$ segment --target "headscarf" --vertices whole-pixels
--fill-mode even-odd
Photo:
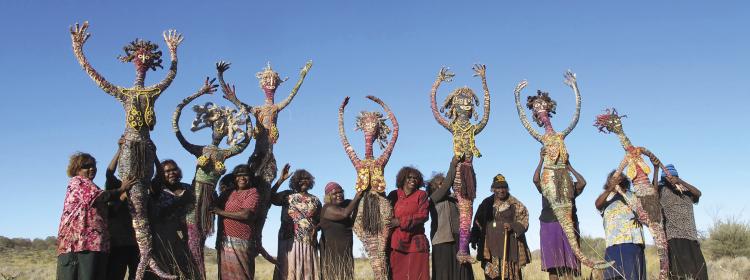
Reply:
[[[330,182],[326,184],[325,191],[325,195],[327,195],[329,194],[338,188],[342,188],[341,187],[338,183],[334,182]]]
[[[665,167],[666,170],[671,174],[668,174],[674,177],[678,177],[678,173],[676,169],[673,164],[667,164]],[[662,173],[661,175],[661,179],[664,180],[666,180],[667,175],[666,173]]]

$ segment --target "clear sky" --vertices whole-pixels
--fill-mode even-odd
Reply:
[[[355,173],[341,146],[337,131],[337,109],[345,95],[352,97],[345,119],[349,138],[362,156],[362,134],[353,130],[356,111],[380,109],[363,96],[375,94],[391,106],[401,125],[400,137],[386,171],[388,190],[394,190],[395,174],[401,166],[414,165],[426,175],[446,170],[452,154],[450,135],[434,121],[429,108],[429,91],[440,66],[451,66],[457,78],[440,89],[438,103],[455,87],[466,85],[481,93],[480,79],[472,77],[471,64],[486,63],[492,106],[489,125],[475,140],[484,157],[475,160],[479,201],[488,195],[492,176],[502,172],[510,182],[511,193],[528,206],[532,220],[528,235],[530,248],[538,248],[541,199],[531,182],[540,147],[520,124],[513,101],[513,88],[522,79],[530,80],[525,96],[539,89],[549,91],[558,104],[558,112],[551,121],[560,130],[569,122],[574,106],[572,91],[562,83],[565,69],[576,71],[583,98],[581,121],[566,141],[573,165],[588,179],[588,187],[578,200],[582,234],[603,236],[602,221],[593,204],[608,171],[616,167],[624,153],[615,136],[600,134],[592,125],[594,116],[610,105],[627,115],[623,126],[634,144],[648,147],[667,163],[675,163],[682,177],[702,189],[704,196],[694,210],[700,230],[708,229],[715,215],[744,217],[747,191],[745,164],[750,153],[747,145],[748,67],[750,63],[750,7],[745,2],[669,1],[394,1],[263,1],[254,4],[169,1],[3,1],[0,5],[0,53],[4,124],[0,145],[5,149],[0,160],[2,176],[0,203],[0,235],[15,237],[41,237],[56,235],[67,181],[65,170],[68,158],[75,151],[91,152],[100,162],[96,183],[103,186],[105,166],[116,150],[116,142],[124,127],[124,109],[90,80],[73,57],[68,29],[72,23],[89,20],[91,36],[84,48],[91,64],[112,83],[130,87],[134,78],[133,66],[115,60],[125,44],[136,38],[150,39],[166,49],[160,33],[173,27],[186,36],[178,51],[180,61],[177,78],[156,104],[157,124],[152,136],[161,158],[173,158],[183,167],[186,183],[192,179],[195,159],[178,144],[169,124],[177,102],[197,90],[206,76],[215,76],[214,62],[225,59],[233,63],[225,77],[236,85],[239,98],[252,105],[263,102],[255,74],[269,61],[289,82],[280,86],[277,101],[288,93],[304,63],[311,58],[315,63],[297,97],[279,116],[280,139],[275,150],[279,165],[289,161],[294,168],[307,168],[317,179],[312,193],[322,198],[324,183],[337,180],[352,197]],[[270,252],[275,252],[280,209],[273,207],[270,212],[263,240]],[[192,143],[209,143],[209,132],[190,133],[187,129],[193,112],[184,112],[181,125]],[[226,162],[229,168],[247,160],[250,149]],[[148,73],[147,85],[163,79],[165,70]],[[218,94],[198,99],[229,105]]]

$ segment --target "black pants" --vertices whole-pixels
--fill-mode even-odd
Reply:
[[[75,252],[62,254],[57,257],[57,280],[102,280],[106,279],[106,272],[107,254],[100,252],[82,251],[84,252]]]
[[[133,245],[134,246],[121,246],[111,247],[108,260],[106,275],[108,280],[119,280],[124,279],[127,271],[129,280],[135,279],[135,274],[139,260],[139,251],[137,246]]]

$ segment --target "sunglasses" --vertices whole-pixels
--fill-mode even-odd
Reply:
[[[96,168],[96,167],[95,163],[88,163],[81,165],[80,169],[89,169]]]

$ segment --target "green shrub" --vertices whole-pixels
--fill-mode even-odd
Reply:
[[[733,217],[722,219],[716,219],[712,228],[708,229],[708,236],[704,243],[705,248],[712,258],[717,259],[724,257],[733,258],[743,256],[750,257],[750,224],[739,220]]]

